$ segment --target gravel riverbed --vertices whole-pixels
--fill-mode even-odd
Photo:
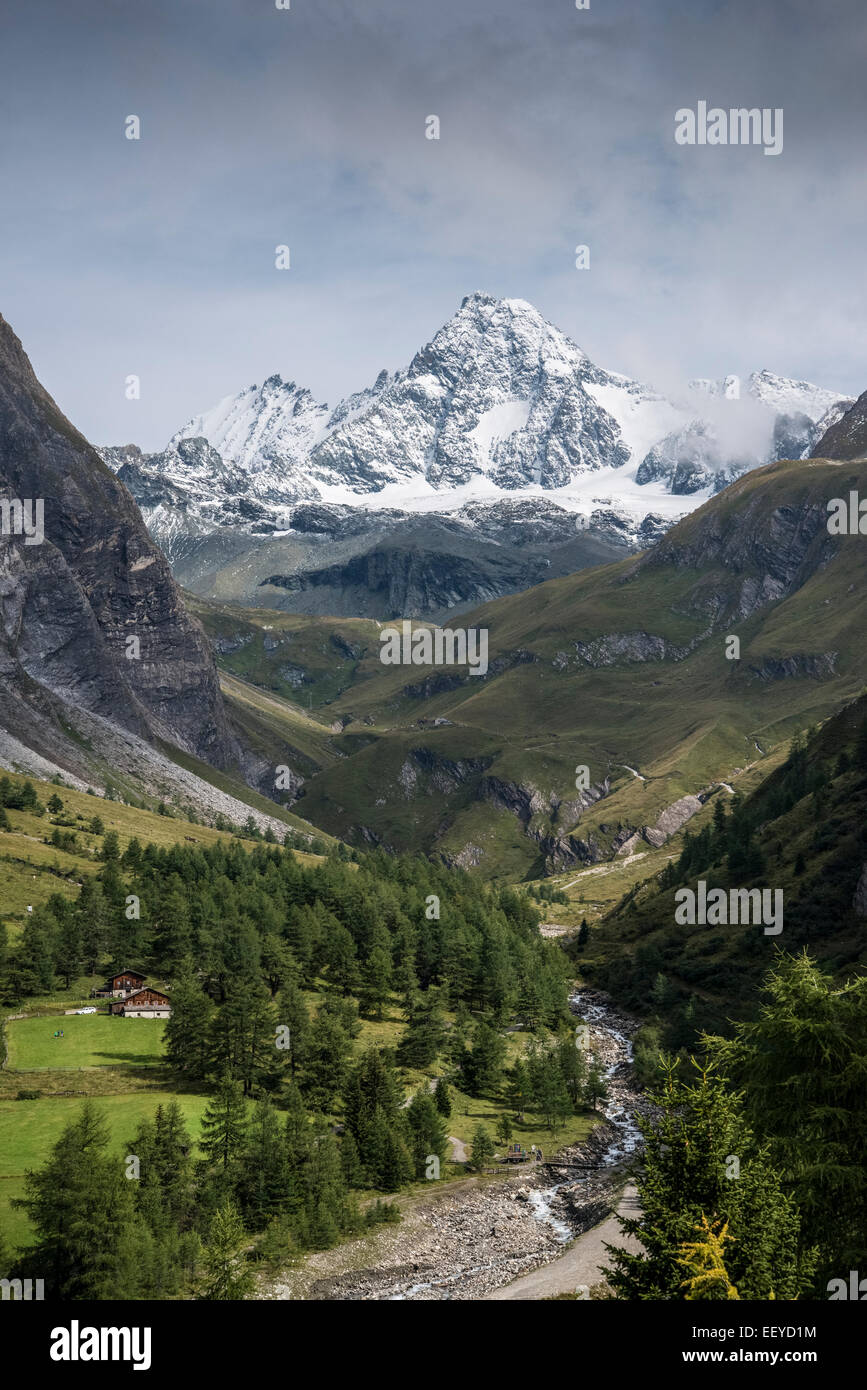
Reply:
[[[647,1106],[644,1097],[635,1089],[631,1064],[631,1038],[637,1026],[599,993],[582,989],[572,997],[573,1012],[590,1025],[590,1042],[605,1066],[609,1095],[603,1107],[605,1117],[583,1144],[561,1151],[558,1161],[479,1181],[462,1182],[409,1209],[400,1225],[308,1258],[301,1267],[281,1277],[268,1296],[278,1299],[393,1301],[477,1300],[526,1273],[559,1258],[570,1242],[610,1213],[623,1182],[624,1167],[640,1142],[634,1116]],[[564,1165],[568,1163],[598,1165],[583,1174]]]

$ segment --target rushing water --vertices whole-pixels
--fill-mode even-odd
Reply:
[[[623,1020],[610,1004],[587,991],[578,990],[571,996],[570,1003],[575,1014],[589,1024],[591,1047],[604,1041],[610,1057],[604,1068],[605,1080],[610,1082],[619,1068],[632,1062],[632,1043],[627,1033],[617,1025]],[[611,1096],[602,1106],[603,1113],[614,1131],[610,1142],[599,1158],[597,1171],[615,1167],[635,1152],[641,1140],[633,1109],[629,1103],[630,1089],[626,1088],[626,1102],[622,1096]],[[528,1207],[535,1219],[552,1230],[557,1241],[565,1247],[575,1238],[571,1227],[553,1212],[553,1204],[561,1189],[577,1186],[573,1176],[567,1179],[532,1188],[528,1196]],[[503,1261],[495,1261],[464,1267],[447,1276],[417,1283],[387,1296],[388,1301],[401,1301],[419,1296],[430,1290],[446,1287],[498,1267]]]
[[[585,991],[578,990],[571,996],[570,1003],[574,1012],[584,1018],[590,1026],[592,1043],[594,1034],[604,1034],[614,1045],[614,1058],[604,1069],[605,1080],[609,1082],[623,1062],[631,1065],[633,1057],[632,1043],[629,1036],[611,1022],[613,1011],[605,1002],[585,998]],[[641,1139],[633,1111],[620,1100],[611,1098],[602,1105],[603,1113],[616,1132],[599,1161],[599,1168],[613,1167],[635,1152]],[[565,1245],[573,1239],[573,1233],[568,1224],[553,1214],[552,1202],[563,1188],[576,1185],[574,1178],[542,1188],[533,1189],[528,1203],[536,1219],[552,1228],[558,1240]]]
[[[603,1112],[617,1132],[601,1161],[605,1167],[622,1161],[634,1153],[641,1141],[641,1136],[636,1121],[634,1111],[619,1100],[611,1099],[603,1107]],[[615,1045],[616,1053],[614,1061],[604,1069],[608,1081],[623,1062],[631,1065],[633,1060],[633,1049],[631,1040],[624,1032],[613,1025],[610,1020],[612,1011],[607,1004],[582,1000],[582,992],[578,991],[572,997],[571,1002],[590,1021],[591,1027],[607,1034]]]

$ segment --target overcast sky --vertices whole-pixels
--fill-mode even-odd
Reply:
[[[0,310],[19,334],[41,379],[76,425],[95,442],[159,448],[193,414],[277,371],[330,403],[408,361],[472,290],[529,300],[603,366],[667,386],[678,379],[768,368],[853,394],[867,388],[867,297],[864,271],[867,6],[860,0],[594,0],[586,11],[564,0],[292,0],[288,11],[263,0],[6,0],[0,56]],[[674,140],[675,110],[708,105],[784,108],[784,148],[777,158],[756,147],[679,146]],[[290,245],[291,270],[274,269],[276,245]],[[125,139],[124,122],[133,113],[141,119],[141,140]],[[590,271],[574,269],[578,243],[590,245]],[[141,400],[125,400],[125,377],[141,377]],[[429,114],[440,117],[440,140],[424,138]]]

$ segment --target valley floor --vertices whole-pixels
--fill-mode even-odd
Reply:
[[[603,1060],[609,1092],[600,1121],[585,1142],[563,1148],[552,1162],[490,1177],[481,1176],[450,1184],[448,1188],[397,1199],[403,1215],[402,1224],[313,1256],[270,1284],[260,1296],[273,1299],[352,1301],[470,1301],[491,1298],[542,1298],[601,1282],[606,1240],[625,1246],[613,1211],[632,1209],[634,1188],[620,1195],[625,1179],[624,1165],[639,1143],[634,1114],[647,1103],[633,1086],[630,1037],[635,1027],[596,992],[581,990],[572,998],[573,1009],[590,1023],[592,1044]],[[570,1164],[596,1165],[577,1177]]]

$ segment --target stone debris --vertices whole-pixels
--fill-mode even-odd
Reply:
[[[428,1205],[409,1210],[402,1225],[310,1258],[269,1292],[272,1298],[348,1301],[409,1301],[476,1300],[532,1270],[559,1258],[571,1239],[594,1227],[614,1208],[635,1132],[632,1116],[648,1108],[648,1101],[634,1088],[628,1040],[638,1025],[614,1010],[604,995],[586,989],[573,1004],[577,1014],[589,1020],[592,1044],[608,1073],[606,1115],[584,1143],[560,1151],[553,1162],[435,1194]],[[567,1165],[604,1163],[602,1168],[579,1172]]]

